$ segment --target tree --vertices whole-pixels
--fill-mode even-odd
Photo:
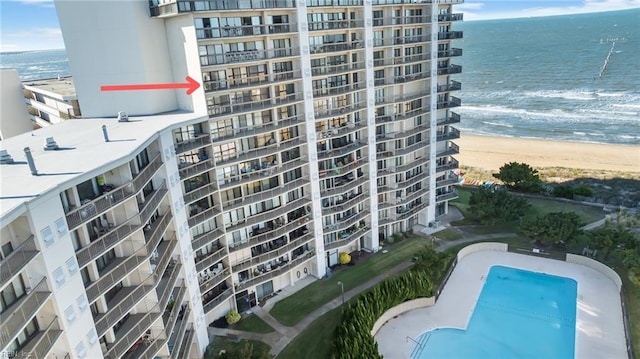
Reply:
[[[605,225],[607,226],[598,228],[588,232],[589,240],[589,247],[599,250],[604,250],[605,252],[604,260],[607,260],[612,250],[619,248],[633,248],[635,241],[635,236],[631,231],[620,226],[614,227]]]
[[[230,310],[225,316],[225,318],[230,325],[233,324],[237,323],[241,318],[241,315],[235,310]]]
[[[437,252],[430,247],[426,247],[418,252],[414,258],[414,264],[411,269],[414,271],[423,271],[430,274],[431,277],[437,282],[444,276],[453,258],[454,254],[445,252]]]
[[[521,228],[523,233],[527,236],[534,239],[541,244],[550,244],[565,245],[576,237],[581,231],[580,229],[583,224],[580,218],[576,213],[570,212],[553,212],[542,216],[538,216],[536,219],[525,222]]]
[[[541,183],[537,170],[524,163],[511,162],[504,165],[500,168],[499,173],[492,175],[496,178],[501,180],[507,187],[517,191],[533,193],[540,192],[542,188]]]
[[[522,216],[530,205],[526,199],[514,196],[502,189],[496,189],[480,188],[471,194],[469,202],[471,213],[483,219],[489,219],[490,222],[501,221],[509,221],[517,219]]]

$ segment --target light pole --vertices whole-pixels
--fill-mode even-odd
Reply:
[[[344,287],[342,282],[340,281],[338,281],[337,284],[338,285],[341,287],[342,301],[342,302],[343,307],[345,303],[344,294]]]

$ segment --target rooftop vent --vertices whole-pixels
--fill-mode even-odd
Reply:
[[[109,142],[109,138],[107,129],[106,125],[102,125],[102,131],[104,139],[105,142]]]
[[[25,147],[24,150],[25,155],[30,169],[32,175],[37,176],[38,174],[31,152],[29,147]]]
[[[128,116],[125,111],[122,111],[118,112],[118,122],[129,122]]]
[[[14,163],[14,161],[12,157],[8,154],[7,150],[0,150],[0,164],[10,164]]]
[[[58,150],[59,148],[59,147],[53,137],[48,137],[45,139],[44,146],[43,145],[44,149],[46,151]]]

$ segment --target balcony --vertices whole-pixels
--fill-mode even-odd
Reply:
[[[462,66],[458,65],[450,65],[448,66],[438,67],[437,71],[438,75],[443,75],[458,74],[462,72]]]
[[[447,176],[442,179],[436,179],[436,187],[443,187],[453,185],[459,182],[459,178],[458,177],[454,175],[449,175],[451,176]]]
[[[159,310],[158,306],[154,306],[151,311],[144,313],[133,314],[129,316],[115,334],[115,341],[109,345],[107,345],[107,353],[104,355],[105,359],[114,359],[124,357],[145,333],[153,323],[159,319],[162,313]]]
[[[451,80],[449,83],[437,86],[437,92],[439,93],[444,92],[461,90],[461,82]]]
[[[454,112],[449,112],[448,116],[445,117],[437,120],[437,124],[438,126],[455,124],[460,122],[460,115]]]
[[[317,22],[310,22],[308,27],[309,32],[317,31],[343,29],[356,28],[364,27],[364,20],[344,20],[325,21]]]
[[[341,86],[336,86],[328,82],[328,87],[320,88],[314,88],[313,92],[314,98],[320,98],[330,96],[336,96],[342,94],[346,94],[351,92],[360,90],[364,90],[366,85],[364,81],[356,83],[348,84]]]
[[[331,63],[325,66],[320,66],[312,67],[312,76],[326,76],[339,74],[347,72],[355,71],[364,69],[364,62],[355,62],[351,63],[343,63],[337,64]]]
[[[192,191],[188,192],[184,195],[184,203],[189,204],[203,198],[204,197],[213,193],[217,190],[217,185],[214,183],[210,183],[210,184],[200,187]]]
[[[217,93],[229,90],[233,90],[244,89],[267,84],[272,84],[280,82],[288,82],[301,79],[301,73],[300,69],[295,71],[285,71],[271,73],[272,77],[265,73],[252,76],[247,76],[231,77],[213,81],[203,81],[203,87],[207,93],[211,92],[215,92]]]
[[[27,294],[24,295],[0,314],[0,347],[4,348],[19,334],[21,329],[31,320],[50,297],[51,293],[48,289],[46,283],[46,278],[43,278],[31,291],[27,290]]]
[[[415,203],[410,205],[410,208],[403,208],[400,213],[397,214],[396,219],[397,220],[402,220],[406,219],[427,207],[428,203],[424,202],[425,203]]]
[[[176,323],[179,319],[182,307],[186,292],[186,287],[183,279],[178,287],[174,288],[172,294],[174,300],[172,308],[169,311],[169,307],[165,308],[163,315],[163,319],[166,337],[170,337],[175,328]]]
[[[189,151],[194,150],[207,145],[211,143],[211,137],[207,134],[199,134],[198,136],[188,141],[182,142],[176,144],[176,154],[180,154]]]
[[[310,216],[302,216],[304,217],[297,218],[284,225],[267,226],[262,229],[252,233],[249,239],[242,242],[229,243],[229,249],[231,252],[250,247],[262,244],[274,238],[278,238],[308,224],[311,220]],[[286,210],[289,212],[292,210]]]
[[[346,192],[355,188],[367,182],[368,182],[368,176],[362,174],[358,179],[354,180],[349,180],[351,181],[341,183],[341,184],[329,189],[321,190],[321,196],[324,198],[338,195],[346,193]]]
[[[431,18],[426,16],[408,16],[404,17],[396,17],[374,18],[373,21],[373,27],[382,26],[410,25],[413,24],[425,24],[431,22]]]
[[[281,24],[258,25],[230,26],[216,27],[200,28],[196,28],[196,35],[198,39],[209,39],[232,38],[248,36],[257,36],[288,33],[297,31],[297,25],[290,23],[279,23]]]
[[[212,134],[213,141],[222,141],[232,139],[238,139],[244,137],[252,137],[276,131],[285,128],[305,124],[305,119],[304,115],[299,115],[277,120],[273,120],[270,122],[244,127],[236,127]]]
[[[463,19],[463,13],[456,13],[454,14],[439,14],[438,17],[438,22],[443,22],[458,21],[462,21]]]
[[[338,213],[350,208],[368,198],[362,194],[365,192],[359,192],[361,193],[351,194],[347,195],[348,200],[338,201],[334,202],[329,205],[325,206],[325,201],[329,201],[326,199],[323,200],[323,207],[322,209],[323,215],[332,214]]]
[[[233,295],[233,291],[231,288],[227,288],[227,289],[217,295],[212,299],[208,301],[203,304],[203,309],[205,313],[207,313],[219,305],[223,302],[227,300]],[[205,296],[206,298],[206,293]]]
[[[303,166],[307,164],[307,161],[300,159],[295,159],[284,164],[279,164],[262,162],[262,159],[260,159],[261,164],[255,164],[241,169],[239,174],[226,176],[218,181],[223,180],[226,182],[219,184],[220,190],[228,189],[234,186],[238,186],[264,180],[270,177],[278,175]]]
[[[332,242],[326,243],[324,244],[325,251],[331,250],[345,246],[360,238],[371,230],[368,228],[364,227],[350,234],[346,237]]]
[[[284,262],[274,269],[263,274],[241,282],[236,284],[236,291],[240,291],[261,283],[283,274],[302,263],[312,258],[315,254],[315,250],[311,250],[304,253],[288,262]]]
[[[451,96],[450,96],[448,101],[444,101],[440,102],[437,103],[437,109],[446,109],[450,108],[459,107],[461,106],[461,100],[458,98]]]
[[[438,35],[438,40],[443,40],[462,39],[463,37],[463,32],[461,31],[449,31],[447,32],[439,32]]]
[[[217,166],[225,166],[236,163],[247,162],[253,160],[257,160],[264,157],[282,152],[302,145],[306,142],[304,137],[300,136],[290,140],[283,142],[268,144],[260,148],[241,150],[235,153],[235,157],[231,157],[224,159],[219,159],[216,163]]]
[[[31,235],[13,251],[0,262],[0,287],[3,287],[34,259],[39,253],[36,247],[34,235]]]
[[[401,102],[405,102],[413,100],[430,96],[431,93],[429,89],[427,89],[422,91],[416,92],[410,94],[406,94],[393,96],[390,95],[383,98],[376,98],[376,105],[383,104],[389,104]]]
[[[326,160],[332,158],[343,156],[347,154],[355,151],[363,146],[367,145],[366,141],[356,140],[347,143],[347,144],[341,147],[334,148],[325,150],[321,149],[318,149],[318,160]]]
[[[192,243],[192,247],[194,251],[196,251],[201,248],[210,243],[218,241],[224,236],[224,232],[219,229],[215,229],[210,231],[193,238]]]
[[[181,181],[188,178],[202,173],[206,171],[214,168],[214,164],[213,159],[208,159],[196,163],[191,165],[179,166],[179,174]]]
[[[307,0],[307,7],[330,7],[359,6],[363,6],[363,0]]]
[[[440,58],[455,57],[462,56],[463,50],[458,48],[451,48],[453,49],[438,51],[437,55],[439,59]]]
[[[189,320],[190,308],[187,306],[183,314],[182,319],[179,319],[179,322],[177,323],[178,327],[174,330],[169,339],[168,344],[171,354],[169,359],[173,359],[184,358],[177,355],[181,352],[181,347],[186,331],[187,325]]]
[[[251,258],[233,266],[233,272],[239,272],[243,270],[263,263],[272,260],[276,259],[289,253],[289,252],[313,239],[313,234],[308,233],[300,237],[287,243],[273,249],[263,254],[256,256],[251,257]]]
[[[447,141],[456,139],[460,138],[460,131],[457,129],[453,127],[449,127],[449,131],[446,131],[438,132],[436,137],[436,141],[440,142],[441,141]]]
[[[223,270],[217,273],[213,272],[213,274],[208,274],[199,276],[199,282],[200,292],[203,293],[207,292],[211,288],[216,286],[227,279],[230,274],[229,268],[224,268]]]
[[[196,226],[196,225],[216,216],[221,213],[220,208],[219,210],[219,205],[213,205],[213,206],[196,213],[189,217],[188,222],[189,226],[192,227]]]
[[[446,148],[437,152],[435,157],[440,157],[449,156],[457,154],[459,154],[459,147],[456,143],[450,142]]]
[[[343,166],[339,160],[337,164],[333,161],[333,168],[327,169],[321,169],[319,172],[319,178],[332,178],[337,176],[341,176],[363,166],[368,164],[368,161],[364,159],[359,159],[348,163]]]
[[[158,358],[157,354],[167,342],[166,336],[162,333],[154,338],[145,338],[147,337],[146,333],[142,338],[139,338],[134,344],[127,352],[123,358],[124,359],[151,359]]]
[[[176,15],[180,13],[219,10],[236,10],[259,9],[286,8],[295,8],[295,0],[231,0],[221,1],[199,0],[179,0],[160,4],[155,4],[150,1],[150,13],[151,17],[164,17]]]
[[[177,358],[189,358],[192,347],[192,344],[195,337],[195,331],[193,328],[193,323],[191,323],[185,333],[183,342],[180,346],[180,349],[178,353]]]
[[[295,200],[262,212],[239,221],[230,223],[226,229],[228,233],[238,229],[252,226],[271,221],[288,213],[293,211],[298,208],[305,206],[310,203],[310,197],[302,197]],[[230,244],[229,246],[230,250],[239,249]]]
[[[162,275],[157,283],[156,291],[158,298],[158,304],[160,308],[165,308],[169,301],[171,293],[177,282],[180,271],[182,266],[179,262],[171,261],[165,271]]]
[[[430,74],[427,72],[424,72],[420,73],[416,73],[408,75],[402,76],[394,77],[394,83],[397,84],[410,82],[428,78],[430,78]]]
[[[310,179],[303,177],[266,190],[246,195],[242,197],[227,201],[222,204],[225,212],[231,210],[233,210],[244,206],[248,203],[252,203],[261,202],[275,197],[276,196],[288,193],[288,192],[297,188],[308,184]]]
[[[208,55],[204,55],[200,56],[200,63],[202,67],[223,65],[261,61],[265,61],[271,59],[276,59],[290,57],[299,55],[299,51],[298,48],[276,48],[278,49],[262,50],[253,50],[229,52],[220,54]]]
[[[459,164],[457,160],[454,158],[450,158],[450,160],[445,164],[437,165],[436,168],[436,172],[443,172],[452,170],[457,169],[459,168]]]
[[[347,114],[367,108],[366,102],[358,102],[360,103],[348,105],[343,107],[334,109],[322,108],[315,108],[315,117],[316,121],[319,120],[337,116],[347,115]]]
[[[451,190],[451,191],[437,195],[436,196],[436,202],[441,202],[458,198],[458,194],[456,190],[454,189]]]
[[[213,252],[200,257],[195,258],[196,267],[196,271],[200,272],[209,267],[217,263],[223,258],[228,255],[228,252],[226,246],[218,245],[218,249]]]
[[[336,52],[339,52],[360,49],[364,48],[364,41],[350,41],[352,42],[330,43],[324,44],[311,46],[310,51],[312,55],[314,54]]]
[[[133,196],[135,192],[132,189],[131,183],[127,183],[110,191],[105,193],[98,197],[84,204],[78,208],[66,214],[66,219],[70,231],[83,223],[101,214],[127,199]]]
[[[56,342],[63,332],[60,328],[58,321],[58,317],[54,317],[52,321],[45,325],[43,329],[38,331],[26,344],[21,350],[22,356],[30,358],[48,358],[48,355]],[[5,354],[10,352],[4,352]]]
[[[367,209],[357,213],[353,213],[349,216],[341,219],[336,223],[323,227],[323,232],[325,235],[332,232],[343,231],[351,226],[355,223],[363,219],[369,215],[369,211]]]

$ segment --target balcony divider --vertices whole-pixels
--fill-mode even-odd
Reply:
[[[34,235],[31,235],[14,250],[0,262],[0,287],[3,287],[36,257],[39,253],[39,252],[36,246]]]
[[[58,317],[56,315],[49,323],[44,326],[44,329],[38,331],[36,335],[30,339],[22,350],[24,357],[43,358],[48,358],[49,353],[58,339],[63,334],[58,321]]]

